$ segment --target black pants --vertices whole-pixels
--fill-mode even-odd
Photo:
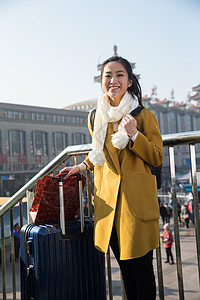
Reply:
[[[189,228],[189,218],[186,218],[185,221],[186,228]]]
[[[165,248],[166,250],[167,257],[167,261],[170,261],[170,257],[172,262],[173,262],[173,256],[171,251],[171,247],[169,248]]]
[[[156,300],[156,291],[155,278],[154,274],[152,261],[153,257],[153,250],[147,253],[145,256],[133,259],[124,260],[120,260],[119,248],[115,226],[114,225],[112,232],[110,243],[110,245],[117,260],[120,267],[121,272],[124,283],[126,294],[128,300]]]

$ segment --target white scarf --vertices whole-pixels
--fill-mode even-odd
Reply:
[[[108,122],[116,122],[120,120],[133,110],[138,106],[138,100],[134,99],[127,91],[117,107],[111,106],[108,96],[104,94],[99,97],[97,105],[97,109],[94,124],[94,128],[92,142],[92,149],[89,153],[88,158],[92,162],[94,166],[104,164],[105,160],[105,156],[103,152],[103,149],[107,130]],[[118,132],[112,135],[112,143],[115,148],[120,149],[124,149],[128,143],[129,139],[123,125],[121,121],[118,127]]]

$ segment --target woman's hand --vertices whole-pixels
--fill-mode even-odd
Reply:
[[[124,127],[124,128],[126,131],[128,136],[131,138],[137,133],[137,122],[135,118],[130,114],[127,115],[127,116],[122,119],[122,123]]]
[[[63,168],[60,172],[61,173],[69,172],[68,173],[64,178],[66,179],[70,177],[69,176],[73,175],[80,172],[80,170],[78,166],[76,164],[75,166],[71,166]]]

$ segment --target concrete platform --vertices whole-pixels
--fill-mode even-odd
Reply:
[[[190,228],[188,229],[181,225],[180,230],[181,256],[182,260],[183,280],[185,300],[200,300],[199,276],[198,271],[197,257],[195,237],[195,232],[194,225],[190,224]],[[179,299],[179,295],[177,273],[175,247],[173,242],[172,251],[174,258],[176,264],[170,265],[163,262],[167,259],[166,258],[165,250],[163,245],[161,245],[162,267],[163,271],[164,293],[166,300],[175,300]],[[112,254],[111,259],[112,268],[113,290],[114,300],[122,300],[121,291],[120,274],[119,270],[118,265],[115,259]],[[157,268],[156,259],[154,259],[154,270],[157,279]],[[159,300],[158,283],[157,284],[157,295],[156,300]],[[160,230],[162,233],[162,226],[160,223]],[[156,258],[156,254],[154,250],[154,258]],[[173,225],[171,225],[171,229],[173,230]]]
[[[188,229],[180,225],[180,232],[181,250],[183,273],[184,286],[184,290],[185,300],[199,300],[200,298],[199,280],[196,249],[194,225],[190,224],[190,228]],[[175,300],[179,299],[177,272],[176,264],[173,265],[165,264],[164,261],[166,259],[165,250],[162,244],[161,248],[162,260],[164,288],[165,300]],[[121,286],[120,273],[118,265],[114,257],[111,252],[112,277],[113,291],[113,300],[122,300],[121,291]],[[7,274],[6,279],[7,295],[7,299],[9,300],[13,299],[12,286],[11,267],[10,258],[9,260],[10,252],[7,248],[6,255],[6,266]],[[20,300],[20,280],[19,273],[20,275],[19,260],[16,263],[16,278],[17,296],[17,300]],[[0,299],[3,299],[2,290],[2,272],[0,268]],[[157,275],[156,259],[154,259],[154,266],[155,274]],[[172,250],[176,262],[176,258],[174,244]],[[159,299],[158,290],[157,286],[157,300]],[[162,232],[162,226],[160,223],[160,228]],[[155,252],[154,255],[155,258]]]

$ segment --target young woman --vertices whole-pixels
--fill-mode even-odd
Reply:
[[[94,242],[97,249],[106,253],[110,245],[119,264],[124,281],[125,288],[128,300],[133,299],[146,299],[150,300],[156,298],[156,291],[155,280],[152,263],[152,252],[159,244],[159,209],[157,195],[156,177],[150,171],[149,164],[156,166],[160,165],[164,159],[162,138],[159,129],[158,121],[153,113],[145,108],[133,118],[129,113],[141,104],[141,89],[136,76],[132,73],[132,69],[128,61],[122,57],[114,56],[104,62],[101,71],[101,82],[104,93],[99,97],[93,130],[90,121],[89,114],[89,127],[92,137],[92,150],[85,161],[79,165],[65,168],[61,172],[69,171],[67,177],[87,168],[94,173],[95,196],[94,200],[95,212]]]

